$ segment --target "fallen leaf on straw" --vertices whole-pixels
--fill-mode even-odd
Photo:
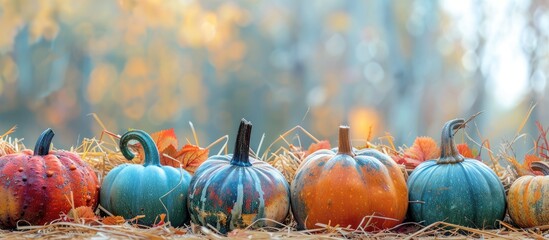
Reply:
[[[193,174],[196,170],[202,163],[208,159],[209,149],[205,149],[195,145],[190,144],[186,144],[179,152],[176,157],[181,163],[184,169],[188,171],[189,173]]]
[[[204,161],[208,159],[209,153],[209,148],[203,148],[197,145],[189,144],[184,145],[179,151],[178,148],[178,140],[173,128],[152,133],[151,136],[155,142],[161,156],[160,162],[164,165],[172,166],[177,168],[182,167],[193,175],[196,170]],[[141,149],[139,153],[143,153]]]
[[[172,157],[178,155],[178,140],[176,136],[173,128],[170,128],[156,132],[151,134],[151,138],[155,141],[161,157],[160,161],[163,165],[167,165],[175,167],[179,167],[180,163],[175,161],[168,156]]]
[[[465,143],[460,143],[462,144],[457,144],[456,147],[458,151],[463,157],[471,159],[476,159],[477,156],[475,156],[472,149]]]
[[[98,218],[95,214],[92,208],[88,206],[81,206],[70,210],[67,216],[72,220],[81,219],[85,221],[86,223],[91,222],[98,220]]]
[[[124,223],[125,223],[125,219],[123,217],[119,216],[107,216],[109,217],[105,217],[102,221],[103,224],[108,225],[120,225]]]
[[[432,138],[428,137],[417,137],[412,146],[405,151],[404,155],[408,158],[420,161],[424,161],[439,158],[440,156],[440,150],[436,142]]]
[[[404,164],[408,168],[414,168],[423,162],[427,160],[436,159],[440,157],[440,150],[435,140],[429,137],[417,137],[414,142],[412,146],[406,149],[402,155],[393,155],[393,159],[400,164]]]
[[[313,153],[316,151],[323,149],[330,149],[331,147],[330,142],[326,140],[323,140],[316,143],[312,143],[309,147],[304,156],[303,156],[304,158]]]
[[[159,151],[162,151],[170,147],[175,147],[175,149],[178,145],[178,141],[175,132],[173,128],[170,128],[153,133],[150,135],[151,137],[155,142]]]

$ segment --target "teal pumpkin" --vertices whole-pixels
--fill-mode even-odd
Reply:
[[[254,223],[253,227],[278,226],[272,221],[267,221],[263,219],[270,219],[282,223],[288,215],[290,207],[289,186],[287,181],[279,171],[267,163],[253,158],[249,156],[249,144],[252,124],[243,119],[238,130],[234,154],[212,156],[198,168],[190,183],[188,203],[192,221],[203,226],[211,225],[224,234],[234,229],[247,227]]]
[[[506,203],[504,187],[493,170],[478,160],[464,158],[455,147],[453,139],[454,131],[464,126],[464,119],[455,119],[446,123],[442,131],[441,154],[439,160],[430,160],[422,163],[413,171],[409,178],[408,183],[410,206],[409,205],[410,215],[413,221],[428,225],[438,221],[442,221],[468,227],[479,228],[493,228],[498,226],[498,220],[503,220],[505,215]]]
[[[133,130],[124,134],[120,140],[120,147],[121,151],[126,158],[130,160],[134,158],[134,154],[128,149],[128,141],[135,140],[139,142],[143,148],[145,157],[143,165],[135,164],[122,164],[111,170],[107,175],[103,181],[100,196],[100,204],[108,211],[115,215],[120,215],[127,219],[133,218],[139,215],[145,215],[144,218],[139,219],[139,223],[145,225],[152,225],[159,221],[158,215],[165,214],[172,226],[181,226],[189,221],[186,198],[189,184],[191,178],[190,174],[181,168],[176,169],[170,166],[162,166],[160,162],[160,158],[158,150],[152,139],[146,132],[139,130]]]

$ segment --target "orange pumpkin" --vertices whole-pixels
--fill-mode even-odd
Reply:
[[[523,176],[517,179],[511,186],[508,193],[508,212],[513,221],[519,226],[525,228],[540,226],[549,224],[549,164],[544,162],[532,162],[531,165],[532,170],[540,171],[546,176]]]
[[[363,227],[368,231],[391,228],[402,222],[406,214],[408,202],[407,186],[403,175],[397,164],[387,155],[373,149],[355,150],[350,146],[349,127],[341,126],[339,130],[339,148],[334,150],[321,150],[317,151],[306,158],[296,174],[291,186],[292,211],[300,229],[316,228],[315,223],[321,223],[354,228]]]
[[[65,151],[50,151],[50,146],[54,133],[50,128],[42,133],[37,141],[34,151],[28,150],[0,157],[0,228],[15,228],[20,219],[35,225],[42,225],[59,218],[62,213],[68,214],[71,209],[71,203],[67,200],[73,197],[74,207],[87,206],[95,208],[98,202],[99,184],[96,174],[78,155]]]

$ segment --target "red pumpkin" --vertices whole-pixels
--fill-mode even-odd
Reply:
[[[18,221],[23,220],[35,225],[41,225],[59,218],[61,213],[67,213],[72,209],[69,200],[73,193],[74,207],[87,206],[95,208],[98,201],[99,182],[95,173],[78,155],[65,151],[49,151],[50,146],[54,133],[51,129],[46,129],[38,139],[34,151],[24,150],[20,153],[11,154],[0,157],[0,214],[0,228],[15,228]]]
[[[408,203],[408,197],[405,179],[398,165],[387,155],[373,149],[355,150],[351,147],[349,135],[349,127],[340,127],[339,134],[339,148],[335,150],[319,150],[307,157],[302,165],[298,170],[295,178],[291,185],[291,194],[292,212],[298,224],[298,229],[309,229],[317,227],[316,223],[328,224],[354,228],[363,227],[369,231],[393,227],[402,222],[406,214]]]

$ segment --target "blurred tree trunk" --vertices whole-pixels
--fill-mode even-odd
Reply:
[[[17,65],[19,75],[16,98],[17,105],[9,111],[2,114],[4,120],[24,127],[22,133],[33,141],[47,126],[62,132],[67,131],[78,130],[69,134],[60,134],[57,138],[60,145],[66,147],[77,144],[74,138],[78,135],[85,136],[91,136],[91,119],[86,115],[92,110],[85,96],[91,70],[91,59],[82,51],[82,47],[69,40],[74,38],[69,31],[61,31],[55,39],[51,41],[40,39],[32,43],[29,38],[29,28],[26,26],[19,31],[16,37],[13,55]],[[62,96],[53,96],[60,91],[75,95],[75,109],[61,109],[53,108],[53,111],[73,111],[78,110],[78,117],[63,120],[62,126],[55,126],[48,122],[47,117],[43,116],[44,112],[36,109],[37,107],[54,106],[54,102],[65,101]],[[48,114],[57,114],[57,112],[51,112]],[[68,74],[72,70],[72,75]]]
[[[395,14],[395,7],[402,2],[391,0],[382,0],[381,2],[383,25],[387,41],[390,65],[390,70],[395,82],[394,93],[388,95],[393,99],[389,101],[385,107],[389,108],[387,119],[389,119],[389,128],[394,135],[397,144],[405,143],[410,144],[417,135],[424,132],[425,126],[419,121],[423,106],[422,101],[422,97],[426,83],[437,70],[436,60],[439,60],[439,54],[432,45],[434,41],[434,30],[437,25],[438,11],[436,11],[437,6],[435,1],[424,0],[413,3],[420,5],[424,8],[419,15],[421,17],[410,27],[418,29],[413,29],[410,35],[411,39],[406,39],[404,35],[401,35],[399,29],[406,28],[398,24],[405,24],[407,21],[397,22],[398,17]],[[403,46],[407,40],[411,49],[404,49]],[[404,52],[410,52],[409,56]],[[408,32],[412,29],[408,28]]]
[[[10,109],[1,114],[3,123],[11,125],[17,125],[24,128],[16,132],[15,136],[30,138],[29,140],[36,139],[39,133],[32,136],[27,137],[25,133],[32,131],[37,131],[34,114],[32,110],[27,107],[28,103],[33,100],[35,94],[32,93],[33,75],[32,69],[31,52],[29,44],[29,37],[28,26],[24,26],[17,34],[14,41],[13,57],[18,69],[18,74],[17,89],[13,90],[17,92],[16,94],[15,105]]]
[[[486,77],[482,72],[481,61],[480,61],[483,57],[485,49],[485,44],[486,40],[482,33],[486,30],[481,28],[485,21],[485,17],[484,13],[485,9],[485,5],[480,1],[477,8],[476,6],[474,14],[475,14],[477,18],[477,25],[479,28],[476,35],[478,44],[474,50],[475,55],[477,58],[477,65],[472,77],[474,83],[474,87],[472,91],[474,92],[474,99],[473,103],[468,111],[467,115],[462,117],[468,117],[473,115],[479,112],[485,111],[487,99],[489,95],[486,91]],[[487,117],[480,116],[480,117],[475,118],[474,122],[475,122],[479,129],[485,129],[486,121]]]

